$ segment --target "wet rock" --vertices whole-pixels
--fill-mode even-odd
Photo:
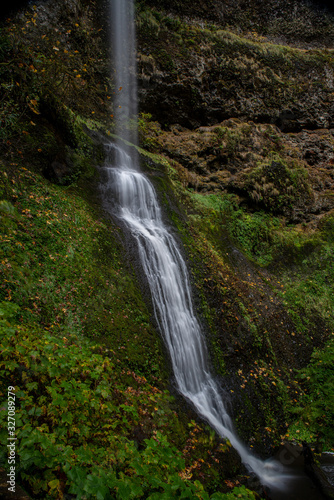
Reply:
[[[299,132],[301,129],[301,125],[299,121],[298,120],[299,114],[297,110],[292,111],[294,110],[286,109],[288,110],[283,110],[279,115],[276,121],[276,123],[280,129],[284,132]]]
[[[57,161],[53,161],[51,164],[51,172],[49,172],[49,174],[51,173],[51,177],[53,173],[53,175],[56,179],[58,183],[63,183],[64,179],[69,175],[71,170],[67,164],[63,162]]]
[[[273,41],[287,43],[301,43],[305,46],[332,46],[334,39],[334,34],[330,21],[331,17],[330,12],[334,12],[331,0],[323,0],[319,2],[305,2],[301,0],[268,0],[264,2],[253,0],[209,0],[205,2],[198,0],[180,2],[179,0],[145,0],[146,4],[152,7],[165,9],[173,15],[185,16],[235,27],[240,31],[254,31],[258,34],[270,36]],[[330,10],[324,12],[325,7]]]
[[[334,499],[334,486],[330,482],[325,472],[316,462],[314,458],[311,450],[307,443],[303,442],[304,469],[307,474],[314,482],[319,488],[326,498],[330,499]],[[320,464],[322,458],[320,456]],[[323,457],[323,461],[325,461],[325,457]]]

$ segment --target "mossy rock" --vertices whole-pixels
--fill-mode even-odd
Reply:
[[[280,161],[273,161],[265,165],[259,167],[249,174],[248,179],[245,184],[248,196],[251,201],[275,214],[288,214],[292,212],[297,205],[304,205],[310,203],[311,199],[311,189],[309,184],[307,170],[301,167],[290,168],[284,163]]]

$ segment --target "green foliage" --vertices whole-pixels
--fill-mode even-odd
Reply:
[[[6,215],[14,215],[15,213],[15,207],[9,201],[5,200],[0,200],[0,212],[1,212]]]
[[[282,248],[282,254],[285,262],[298,264],[298,267],[282,268],[282,275],[285,284],[284,303],[289,309],[290,313],[301,330],[308,330],[311,318],[323,321],[333,328],[334,322],[332,312],[334,308],[334,300],[332,292],[332,285],[334,281],[334,256],[332,244],[333,239],[332,224],[332,216],[323,217],[317,232],[302,231],[292,227],[278,232],[279,243]]]
[[[6,325],[6,321],[10,320],[15,317],[20,309],[18,305],[11,302],[8,302],[4,301],[0,303],[0,319],[1,325]]]
[[[304,369],[299,371],[299,377],[302,382],[305,392],[304,396],[301,399],[298,406],[294,408],[294,413],[298,415],[298,420],[290,430],[290,434],[297,438],[309,441],[315,441],[316,437],[322,444],[325,450],[334,451],[334,345],[334,341],[332,338],[323,349],[318,349],[314,351],[310,364]]]
[[[152,115],[148,113],[141,113],[138,122],[138,128],[140,145],[148,151],[156,151],[159,145],[159,140],[158,138],[161,132],[160,125],[156,122],[152,122]]]
[[[293,16],[289,4],[282,4],[279,10],[277,0],[270,0],[264,5],[259,2],[249,4],[246,10],[242,2],[235,2],[232,10],[224,6],[221,7],[214,2],[210,1],[204,4],[199,0],[168,0],[168,13],[177,14],[188,19],[196,18],[205,21],[205,26],[222,33],[221,24],[217,21],[223,17],[224,24],[228,29],[237,33],[247,33],[248,38],[265,43],[269,34],[272,40],[280,36],[281,42],[285,39],[290,41],[323,44],[329,45],[334,36],[331,15],[329,11],[324,12],[315,11],[309,4],[299,3],[294,6]],[[164,0],[141,0],[140,2],[153,8],[166,9],[166,4]]]
[[[0,36],[0,63],[1,89],[4,97],[1,101],[0,110],[1,129],[0,139],[7,139],[19,132],[18,123],[23,114],[28,114],[33,119],[38,119],[39,115],[45,111],[45,100],[62,103],[61,110],[48,109],[46,113],[51,121],[62,120],[62,110],[68,107],[87,116],[97,113],[91,110],[92,106],[101,110],[100,117],[107,118],[109,105],[107,93],[111,93],[109,82],[103,73],[106,63],[101,58],[101,41],[99,31],[93,26],[92,18],[87,9],[81,8],[80,18],[75,14],[68,12],[64,15],[60,24],[55,20],[56,26],[49,22],[47,27],[41,18],[45,14],[34,5],[9,25],[2,29]],[[72,7],[66,6],[63,14]]]
[[[230,233],[232,238],[236,240],[246,254],[255,259],[261,265],[266,265],[272,261],[275,250],[272,239],[272,234],[279,226],[279,221],[268,214],[261,212],[252,214],[246,213],[241,210],[237,210],[230,219],[228,223]]]
[[[323,234],[325,239],[330,243],[334,243],[334,217],[330,214],[329,216],[325,216],[320,223],[320,228]]]
[[[292,226],[286,226],[279,217],[265,211],[251,212],[239,205],[236,196],[227,194],[212,194],[204,195],[197,193],[191,193],[191,199],[195,202],[195,206],[200,213],[200,217],[192,216],[207,234],[218,243],[217,237],[223,231],[227,231],[230,237],[245,254],[259,265],[264,266],[274,263],[284,262],[305,264],[305,269],[310,265],[311,261],[325,264],[327,261],[323,257],[315,258],[313,252],[322,248],[326,252],[323,246],[324,240],[320,233],[312,233],[304,232]]]
[[[35,495],[44,492],[55,498],[65,489],[81,498],[85,495],[90,498],[109,498],[111,489],[118,498],[138,498],[145,492],[166,490],[188,489],[176,473],[185,466],[177,450],[167,442],[167,438],[159,432],[174,415],[165,412],[168,399],[166,394],[147,384],[145,380],[130,372],[121,377],[119,371],[115,371],[116,354],[111,362],[107,349],[103,355],[95,353],[103,350],[87,340],[72,335],[62,338],[52,336],[47,331],[29,330],[18,325],[14,328],[2,320],[1,325],[2,354],[1,371],[2,383],[16,386],[17,407],[16,420],[21,477],[29,483]],[[147,425],[154,437],[146,440],[144,450],[140,452],[133,441],[129,440],[131,433],[139,425],[144,433]],[[16,313],[18,308],[8,303],[1,306],[1,317],[8,318]],[[159,416],[159,424],[153,423],[152,416],[156,412]],[[3,411],[2,419],[7,418]]]
[[[82,197],[80,191],[75,193],[52,184],[26,168],[13,165],[8,173],[0,172],[3,189],[2,209],[0,220],[2,248],[0,266],[4,279],[0,287],[0,294],[3,299],[16,301],[21,307],[22,321],[36,321],[55,332],[84,333],[91,337],[104,338],[104,342],[119,346],[119,359],[146,376],[162,373],[162,356],[160,344],[150,325],[149,314],[131,275],[122,262],[122,249],[117,240],[117,230],[99,219]],[[151,360],[148,364],[145,354],[149,352]],[[14,205],[6,200],[15,199]]]
[[[238,206],[234,195],[201,195],[194,192],[192,199],[201,206],[208,207],[205,216],[202,210],[202,219],[201,224],[204,229],[205,226],[215,228],[218,233],[222,230],[227,230],[230,236],[243,251],[251,258],[261,265],[268,265],[272,260],[277,250],[275,243],[275,233],[280,228],[280,223],[278,219],[264,212],[249,213],[244,209]]]
[[[237,130],[222,126],[220,126],[215,129],[215,131],[218,139],[223,141],[223,144],[219,147],[230,156],[233,157],[235,154],[238,146],[244,135],[246,135],[244,130]]]
[[[289,168],[278,156],[277,159],[270,162],[271,164],[263,165],[252,171],[246,184],[249,191],[250,198],[259,205],[274,213],[284,213],[292,209],[297,203],[307,200],[310,195],[310,189],[307,178],[307,170],[301,167]]]
[[[209,493],[194,481],[199,480],[209,486],[210,495],[219,487],[217,462],[226,450],[215,451],[211,441],[205,441],[206,430],[200,429],[201,442],[196,447],[196,463],[192,453],[185,453],[184,444],[187,434],[174,409],[173,399],[163,389],[167,376],[160,342],[150,323],[150,317],[130,268],[125,266],[118,228],[100,217],[100,213],[87,200],[92,198],[86,185],[65,187],[53,184],[34,171],[29,163],[44,152],[37,151],[35,156],[31,151],[25,161],[14,155],[15,161],[2,163],[0,172],[1,212],[0,216],[1,240],[0,268],[2,273],[0,317],[4,318],[3,328],[1,382],[18,386],[20,406],[18,417],[18,435],[20,442],[20,479],[34,496],[43,495],[58,498],[62,492],[70,492],[78,497],[94,498],[93,489],[99,491],[99,497],[134,498],[155,493],[170,498],[175,494],[191,498],[208,498]],[[24,136],[32,151],[36,146],[34,125],[29,125]],[[77,148],[68,151],[78,151],[85,139],[80,136]],[[142,463],[142,475],[135,470]],[[155,438],[161,445],[155,450]],[[190,482],[189,468],[194,477]],[[52,134],[49,141],[52,148]]]
[[[191,5],[192,16],[187,19],[170,14],[170,2],[167,10],[163,7],[161,11],[157,11],[157,4],[148,9],[147,2],[140,2],[141,6],[138,10],[137,23],[140,49],[143,54],[149,53],[168,76],[170,88],[177,87],[187,74],[187,88],[189,93],[198,92],[197,98],[191,103],[194,107],[194,118],[204,124],[212,121],[209,110],[215,109],[218,114],[216,106],[209,95],[213,93],[224,97],[225,108],[221,108],[220,116],[247,116],[254,121],[264,123],[280,122],[280,111],[293,109],[299,114],[312,118],[305,101],[305,94],[320,102],[320,93],[326,102],[326,95],[331,92],[329,81],[323,77],[326,67],[333,68],[333,56],[330,50],[306,50],[281,44],[275,44],[258,35],[253,27],[248,30],[242,29],[236,33],[226,20],[227,11],[224,15],[226,30],[214,23],[199,24],[193,17],[197,7]],[[199,90],[197,81],[193,77],[191,67],[199,65],[206,60],[211,61],[206,67],[206,78],[210,83],[210,90],[203,81]],[[174,124],[177,115],[173,112],[169,114],[159,110],[165,124]],[[284,124],[288,127],[299,128],[298,120],[293,119]],[[183,121],[189,102],[188,97],[186,107],[182,108],[180,116]],[[233,154],[235,137],[227,141]],[[204,17],[215,9],[206,7]],[[176,12],[184,6],[185,2],[180,2]],[[244,9],[248,24],[249,9]],[[203,102],[210,105],[204,107]]]
[[[5,59],[7,54],[10,49],[10,43],[7,36],[6,35],[3,31],[3,29],[0,29],[0,63],[4,62]]]
[[[77,498],[123,499],[136,498],[183,498],[208,500],[212,498],[254,498],[252,494],[243,488],[238,488],[234,494],[209,496],[199,481],[192,482],[181,477],[185,462],[179,451],[169,441],[165,433],[168,427],[173,432],[177,417],[169,409],[170,395],[148,384],[146,380],[132,372],[117,369],[117,355],[94,344],[85,338],[69,334],[63,339],[33,326],[26,328],[16,323],[15,317],[20,309],[16,304],[6,302],[1,304],[0,313],[1,356],[0,377],[2,388],[11,385],[15,387],[17,452],[19,460],[19,476],[36,497],[59,498],[65,493],[73,494]],[[1,412],[1,442],[6,443],[6,412]],[[6,460],[7,446],[1,448],[1,459]],[[5,409],[7,392],[3,391],[1,404]],[[143,437],[138,442],[138,428]]]
[[[175,64],[173,58],[169,52],[163,48],[155,52],[155,55],[156,59],[163,70],[170,71],[174,70]]]
[[[59,498],[64,493],[81,498],[232,498],[255,498],[243,486],[227,494],[213,492],[220,484],[225,471],[212,449],[216,444],[213,435],[200,429],[184,443],[186,433],[173,409],[173,400],[162,388],[166,381],[161,345],[150,323],[150,317],[130,268],[124,266],[124,251],[117,228],[103,220],[88,202],[90,186],[79,183],[80,178],[92,181],[94,146],[81,128],[94,113],[106,116],[110,88],[99,46],[99,36],[83,8],[79,17],[64,16],[68,21],[55,29],[39,22],[39,12],[30,11],[0,36],[0,73],[3,98],[0,111],[1,131],[5,153],[2,157],[0,186],[1,268],[2,274],[0,316],[2,346],[1,383],[17,385],[20,477],[36,496]],[[295,202],[302,203],[308,194],[308,180],[302,167],[275,159],[260,166],[249,181],[250,197],[272,213],[250,212],[239,205],[236,197],[223,194],[186,196],[190,211],[187,239],[189,254],[198,267],[198,288],[204,316],[214,333],[217,310],[207,298],[208,290],[214,290],[219,298],[230,296],[230,316],[237,310],[240,317],[228,318],[232,327],[241,319],[246,325],[255,347],[263,348],[268,339],[260,334],[253,315],[241,302],[233,301],[232,286],[221,271],[226,263],[224,241],[227,237],[252,260],[263,266],[277,261],[303,263],[302,275],[287,285],[284,300],[295,316],[306,310],[308,317],[315,311],[328,320],[333,303],[325,280],[332,280],[332,254],[329,246],[324,250],[321,238],[285,226],[273,213],[283,213]],[[141,6],[138,10],[138,27],[143,39],[156,41],[154,57],[163,69],[176,73],[179,61],[192,50],[215,50],[223,79],[216,75],[227,96],[236,93],[235,82],[246,87],[252,74],[257,91],[271,89],[264,93],[264,106],[293,103],[310,68],[318,68],[320,55],[252,41],[213,27],[200,28]],[[304,405],[313,430],[319,427],[326,443],[332,442],[331,421],[326,412],[333,414],[330,369],[333,355],[331,346],[328,355],[319,354],[326,370],[313,361],[303,376],[311,384]],[[236,156],[241,143],[250,131],[221,127],[215,132],[222,148],[232,159]],[[58,182],[72,186],[68,189],[50,184],[38,174],[57,157],[72,168]],[[159,126],[147,115],[142,115],[139,124],[144,146],[153,152],[159,147]],[[258,384],[264,393],[270,392],[284,405],[287,395],[283,383],[271,374]],[[224,374],[225,364],[216,335],[214,345],[216,366]],[[304,270],[311,265],[314,248],[320,248],[319,257],[312,269],[316,271],[314,283]],[[332,224],[329,218],[323,229],[323,239],[331,242]],[[176,185],[177,170],[166,168]],[[298,66],[301,77],[290,79]],[[323,54],[324,59],[331,65],[331,55]],[[275,72],[278,65],[282,69],[280,78]],[[273,140],[279,150],[279,140],[276,135]],[[194,106],[198,95],[192,90]],[[178,33],[168,37],[170,29]],[[267,418],[271,410],[263,408]]]
[[[250,212],[237,196],[223,193],[207,194],[185,191],[174,172],[169,176],[188,216],[186,223],[174,213],[173,220],[181,233],[192,269],[193,277],[202,315],[205,319],[210,333],[210,349],[213,363],[217,372],[226,375],[229,357],[225,356],[226,346],[230,349],[235,343],[235,353],[245,366],[252,366],[245,374],[240,370],[240,388],[242,403],[236,420],[242,434],[245,430],[245,418],[247,418],[247,437],[251,436],[255,443],[266,439],[272,443],[279,443],[287,422],[294,419],[288,412],[298,411],[302,412],[308,400],[300,400],[300,384],[291,380],[293,373],[290,365],[283,375],[284,363],[277,364],[277,357],[281,355],[276,342],[278,336],[282,349],[291,349],[291,342],[300,346],[303,362],[311,351],[313,342],[321,342],[328,337],[329,328],[333,325],[333,297],[331,285],[334,281],[331,216],[324,218],[318,231],[310,230],[305,226],[288,226],[281,217],[263,211]],[[246,264],[246,259],[238,258],[238,271],[242,277],[240,282],[236,273],[231,270],[230,259],[231,249],[236,247],[255,264],[268,267],[264,274],[253,264]],[[297,439],[303,436],[314,440],[317,436],[316,421],[311,429],[302,422],[297,422],[290,430],[290,435]],[[325,412],[323,407],[320,414],[326,423],[322,428],[321,439],[328,444],[332,438],[329,428],[331,417],[324,417]],[[304,176],[303,170],[294,172],[291,166],[290,178],[297,185]],[[268,323],[274,314],[267,311],[272,307],[282,319],[282,324]],[[218,140],[222,140],[226,130],[215,129]],[[259,407],[263,418],[263,427],[259,427]],[[249,303],[249,297],[257,297],[256,306]],[[325,404],[331,412],[331,395]],[[283,318],[289,318],[288,331]],[[221,331],[228,332],[229,339],[222,335]],[[239,345],[244,343],[248,346],[244,349]],[[253,366],[253,359],[260,359]]]
[[[147,8],[144,6],[137,6],[137,14],[136,18],[137,28],[143,33],[145,37],[150,38],[156,39],[158,36],[161,28],[159,20],[159,16],[151,9]]]
[[[0,103],[0,141],[10,137],[17,128],[20,112],[20,108],[14,97],[16,89],[15,84],[11,75],[11,69],[9,60],[12,55],[11,51],[12,49],[9,38],[2,28],[0,34],[0,88],[2,97]]]
[[[305,318],[301,311],[306,312],[308,317],[317,317],[326,322],[333,327],[334,323],[332,313],[334,305],[333,295],[331,289],[331,285],[334,279],[334,259],[333,248],[329,245],[320,240],[318,235],[311,240],[304,237],[305,244],[302,248],[303,259],[299,259],[299,269],[290,269],[289,272],[283,272],[284,279],[286,287],[284,297],[285,304],[289,307],[290,311],[298,325],[303,329],[307,328],[307,322],[305,325]],[[296,247],[303,244],[303,239],[299,235],[300,240],[290,244]]]

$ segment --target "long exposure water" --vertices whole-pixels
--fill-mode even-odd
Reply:
[[[231,419],[226,410],[218,385],[209,368],[207,351],[202,331],[193,309],[191,290],[187,268],[176,242],[164,223],[155,191],[150,181],[140,171],[135,147],[126,146],[122,139],[113,144],[106,145],[106,159],[102,172],[102,189],[105,206],[123,222],[137,244],[139,258],[149,286],[157,322],[169,351],[178,391],[192,404],[197,411],[217,432],[221,436],[228,439],[237,451],[246,467],[258,476],[262,484],[281,487],[287,478],[282,465],[273,461],[263,461],[255,457],[239,439],[234,429]],[[112,46],[114,47],[114,59],[113,63],[116,85],[116,97],[114,103],[117,134],[127,141],[136,144],[136,131],[133,125],[137,109],[136,94],[135,35],[132,0],[111,0],[111,15],[113,30]]]
[[[170,355],[178,390],[184,396],[221,436],[229,439],[232,445],[238,452],[244,464],[259,477],[263,485],[284,480],[282,474],[277,475],[277,467],[271,462],[264,462],[253,456],[241,442],[235,432],[231,419],[227,413],[217,384],[209,370],[206,346],[200,326],[193,309],[187,268],[175,240],[163,222],[159,205],[153,186],[147,178],[134,167],[131,156],[116,146],[110,145],[107,149],[111,154],[112,160],[115,156],[113,150],[117,148],[117,167],[107,158],[103,170],[103,184],[102,188],[106,207],[109,200],[117,199],[116,204],[112,203],[114,214],[124,222],[137,244],[140,261],[149,286],[154,307],[155,314]]]

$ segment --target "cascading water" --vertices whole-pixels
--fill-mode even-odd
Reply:
[[[152,185],[146,177],[135,169],[131,156],[117,147],[117,167],[113,166],[107,157],[103,172],[103,183],[102,187],[105,204],[110,207],[110,202],[116,195],[117,203],[114,207],[114,214],[125,223],[132,236],[136,239],[141,263],[150,289],[156,317],[170,354],[175,378],[179,392],[193,404],[196,409],[222,437],[228,438],[232,445],[238,452],[244,464],[259,477],[262,483],[268,485],[281,484],[284,478],[283,474],[277,474],[277,470],[273,462],[264,462],[253,456],[241,442],[235,433],[232,422],[226,411],[217,385],[208,367],[206,348],[200,326],[193,311],[188,274],[185,263],[174,239],[163,223],[157,198]],[[106,150],[113,151],[115,146],[110,145]]]
[[[138,162],[134,147],[129,147],[128,140],[135,144],[136,134],[134,128],[129,132],[124,132],[124,126],[131,124],[131,119],[136,113],[135,58],[135,35],[132,0],[112,0],[111,12],[113,28],[114,65],[116,84],[116,97],[114,102],[116,122],[116,131],[126,142],[120,140],[114,145],[108,145],[105,165],[102,170],[103,180],[102,186],[103,196],[106,207],[125,223],[128,230],[137,243],[140,260],[150,289],[156,318],[169,351],[178,390],[223,438],[227,438],[238,452],[244,464],[257,475],[263,484],[282,486],[285,476],[280,463],[277,468],[273,462],[265,462],[253,456],[237,436],[230,418],[226,411],[218,386],[209,369],[206,346],[201,329],[193,310],[190,285],[186,266],[175,240],[164,225],[154,188],[147,178],[139,172]]]

